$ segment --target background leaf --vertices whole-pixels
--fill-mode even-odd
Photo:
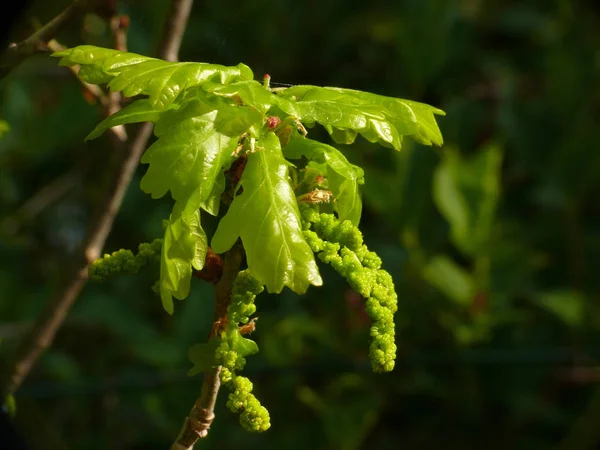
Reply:
[[[456,264],[453,260],[444,255],[439,255],[432,258],[425,267],[423,274],[424,278],[446,296],[460,305],[467,306],[471,303],[476,292],[475,283],[470,273]]]
[[[442,163],[437,169],[434,175],[433,197],[438,207],[451,226],[453,242],[462,251],[470,255],[476,255],[484,251],[492,236],[495,214],[500,191],[500,172],[502,161],[502,153],[498,145],[492,144],[482,149],[478,154],[469,159],[464,159],[455,149],[449,148],[444,150]]]

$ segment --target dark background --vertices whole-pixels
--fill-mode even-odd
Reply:
[[[398,288],[397,365],[393,374],[371,374],[368,359],[368,325],[360,301],[337,275],[323,266],[325,285],[301,298],[290,292],[259,297],[256,339],[262,352],[248,359],[247,372],[261,401],[271,411],[272,429],[259,436],[243,431],[220,397],[210,436],[196,448],[227,449],[528,449],[584,450],[600,448],[600,302],[600,75],[600,14],[592,2],[561,0],[524,0],[268,1],[196,1],[180,54],[181,60],[250,65],[258,80],[268,71],[273,81],[346,87],[425,102],[447,111],[439,121],[446,143],[440,150],[407,143],[400,153],[361,141],[342,149],[350,161],[365,168],[363,228],[367,244],[381,255]],[[165,449],[171,444],[200,389],[202,377],[188,378],[187,348],[207,338],[212,318],[212,287],[194,278],[191,295],[169,317],[150,288],[159,275],[157,265],[135,276],[121,276],[102,285],[89,283],[56,339],[17,394],[17,426],[33,449]],[[0,118],[11,126],[0,141],[0,362],[5,358],[54,290],[59,276],[82,237],[112,162],[110,140],[105,137],[84,145],[83,138],[103,116],[100,107],[87,101],[73,75],[46,56],[32,57],[14,71],[0,84]],[[105,248],[109,252],[157,238],[171,205],[169,199],[153,200],[138,189],[144,166],[140,166]],[[129,51],[155,53],[168,2],[154,0],[118,4],[121,11],[130,15]],[[105,23],[90,14],[59,34],[62,45],[112,45]],[[34,1],[10,30],[10,40],[20,40],[68,3]],[[312,137],[325,138],[321,130],[313,129]]]

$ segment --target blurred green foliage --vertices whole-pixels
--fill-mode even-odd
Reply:
[[[180,58],[229,65],[245,62],[258,74],[269,72],[273,81],[347,87],[426,102],[447,111],[440,123],[446,144],[441,150],[409,145],[396,153],[359,140],[354,147],[338,146],[352,163],[365,168],[363,228],[367,245],[378,252],[395,280],[399,296],[397,319],[398,364],[393,374],[370,374],[368,359],[368,326],[360,300],[335,273],[323,266],[324,286],[300,297],[290,292],[259,297],[256,339],[262,352],[248,362],[247,373],[272,417],[272,429],[259,437],[244,432],[219,399],[216,421],[201,448],[376,449],[598,449],[600,406],[596,361],[600,355],[600,279],[594,271],[600,263],[600,153],[596,148],[600,138],[600,9],[592,1],[412,0],[357,2],[249,1],[196,2]],[[87,287],[50,350],[16,396],[18,423],[35,448],[138,449],[167,448],[200,390],[201,377],[188,377],[187,348],[207,338],[212,314],[212,287],[193,279],[191,295],[168,317],[151,288],[159,268],[151,265],[144,271]],[[0,118],[9,125],[0,142],[0,357],[2,362],[51,293],[82,236],[113,160],[107,138],[84,144],[83,139],[101,118],[101,108],[86,101],[74,76],[43,56],[36,56],[15,70],[0,86]],[[141,166],[104,251],[130,248],[161,235],[161,222],[171,207],[169,200],[153,201],[139,190],[139,181],[146,168]],[[156,0],[121,4],[130,17],[129,50],[152,54],[158,41],[167,3]],[[58,36],[63,45],[111,45],[107,30],[91,15]],[[31,18],[47,21],[62,3],[36,1],[14,31],[15,40],[28,35]],[[314,137],[326,135],[317,127],[308,131]],[[216,225],[206,220],[209,235]]]

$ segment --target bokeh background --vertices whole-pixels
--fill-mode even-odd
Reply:
[[[251,66],[258,78],[268,72],[275,82],[339,86],[430,103],[448,113],[438,120],[447,144],[439,149],[407,143],[400,153],[361,141],[342,149],[350,161],[365,168],[363,229],[368,246],[380,253],[397,286],[400,306],[396,317],[398,358],[393,374],[371,374],[368,359],[368,323],[360,300],[335,273],[323,266],[325,286],[300,297],[290,292],[259,297],[256,339],[262,352],[248,360],[247,372],[261,401],[272,413],[272,429],[256,436],[243,431],[220,397],[210,437],[196,445],[198,449],[514,449],[592,450],[600,447],[600,205],[600,8],[589,0],[505,0],[237,1],[195,2],[180,59]],[[158,266],[150,266],[142,273],[87,286],[51,348],[17,394],[17,425],[34,449],[168,449],[199,392],[202,377],[188,377],[187,348],[207,338],[212,316],[212,287],[194,278],[191,295],[169,317],[150,288],[158,276]],[[11,127],[0,139],[0,363],[5,359],[50,295],[85,231],[114,157],[107,137],[85,144],[82,139],[102,117],[101,107],[87,100],[71,73],[46,56],[36,56],[12,72],[0,85],[0,118]],[[140,166],[105,248],[109,252],[156,238],[171,207],[170,199],[152,200],[138,188],[145,168]],[[130,51],[154,55],[169,2],[152,0],[118,4],[131,20],[128,41]],[[58,35],[62,45],[113,45],[104,21],[90,14]],[[68,3],[33,1],[11,30],[11,40],[20,40]],[[316,128],[309,132],[319,138],[325,135]]]

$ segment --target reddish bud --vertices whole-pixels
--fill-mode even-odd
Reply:
[[[270,80],[271,78],[269,74],[265,74],[263,78],[263,86],[265,89],[269,89],[270,87]]]
[[[130,19],[128,15],[120,15],[119,20],[119,28],[122,29],[128,29],[130,25]]]
[[[489,306],[488,297],[485,292],[477,292],[473,298],[469,309],[470,309],[471,314],[476,315],[480,314],[485,313]]]
[[[273,129],[280,125],[281,121],[281,119],[277,116],[269,116],[267,119],[267,124],[269,129]]]

